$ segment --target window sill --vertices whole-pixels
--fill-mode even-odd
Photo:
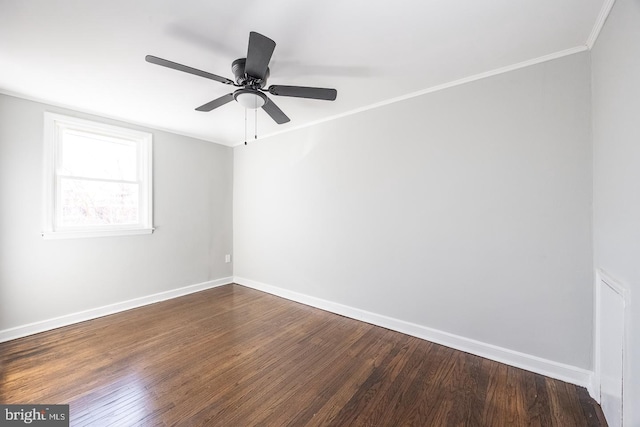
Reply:
[[[72,231],[48,231],[42,232],[43,239],[48,240],[64,239],[85,238],[108,237],[139,235],[152,234],[155,229],[153,228],[146,228],[142,229],[130,229],[108,230],[94,230]]]

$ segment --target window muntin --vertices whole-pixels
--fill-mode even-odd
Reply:
[[[152,229],[151,134],[45,112],[45,212],[43,237],[89,237],[113,235],[151,233]]]

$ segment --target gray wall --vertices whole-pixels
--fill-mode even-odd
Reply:
[[[0,330],[223,277],[238,276],[582,368],[591,369],[592,337],[592,165],[589,54],[583,53],[404,101],[232,149],[154,130],[154,197],[156,234],[146,236],[47,241],[40,238],[42,199],[42,115],[45,110],[87,118],[93,117],[0,94]],[[234,247],[234,271],[223,259]]]
[[[0,95],[0,330],[6,329],[199,283],[232,275],[231,264],[224,264],[224,254],[232,252],[232,232],[233,150],[216,144],[94,117],[22,99]],[[40,234],[43,197],[43,111],[50,111],[148,131],[153,134],[154,202],[154,223],[157,229],[153,235],[60,240],[43,240]]]
[[[593,88],[594,180],[594,231],[595,267],[602,269],[630,290],[631,300],[627,309],[630,313],[627,333],[630,340],[625,370],[625,425],[640,426],[640,310],[638,306],[640,287],[640,55],[640,0],[618,0],[615,5],[592,52]]]
[[[234,272],[237,276],[586,369],[591,369],[592,331],[592,151],[590,129],[590,88],[589,55],[583,53],[404,101],[235,148],[234,163]]]

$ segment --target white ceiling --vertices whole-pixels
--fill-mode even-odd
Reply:
[[[144,56],[150,54],[233,79],[230,67],[232,60],[246,56],[249,31],[258,31],[277,42],[270,66],[271,76],[268,83],[336,88],[339,94],[335,102],[271,96],[292,122],[277,126],[262,110],[258,111],[258,134],[264,136],[328,119],[429,88],[545,56],[585,48],[607,0],[413,0],[391,1],[373,0],[341,1],[247,0],[242,2],[207,0],[119,0],[97,1],[65,0],[0,0],[0,92],[11,94],[228,145],[243,143],[245,132],[245,110],[234,102],[208,113],[194,111],[196,107],[231,91],[231,86],[144,62]],[[253,134],[253,113],[249,117],[249,133]]]

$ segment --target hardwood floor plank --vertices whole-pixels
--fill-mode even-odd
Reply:
[[[287,362],[286,371],[276,372],[272,383],[272,387],[266,388],[267,394],[256,407],[255,423],[259,425],[283,425],[296,415],[295,412],[290,413],[281,409],[285,407],[292,408],[296,411],[308,403],[310,397],[315,398],[322,387],[327,381],[326,372],[334,367],[340,360],[344,351],[354,345],[354,341],[358,340],[362,337],[364,329],[348,336],[343,335],[343,343],[327,345],[323,343],[310,348],[310,354]],[[306,396],[305,400],[297,400],[297,396]],[[313,391],[312,397],[304,392],[309,390]],[[330,336],[335,336],[337,332],[332,333],[329,330]],[[234,419],[229,420],[233,423]]]
[[[371,369],[364,382],[360,383],[355,392],[334,419],[334,422],[341,425],[360,425],[364,423],[364,418],[372,411],[380,397],[389,386],[387,382],[387,375],[389,368],[397,363],[397,358],[404,355],[402,348],[398,343],[394,343],[382,352],[378,351],[375,358],[370,360]]]
[[[442,426],[446,425],[447,417],[456,402],[451,397],[450,388],[455,369],[458,365],[458,360],[462,352],[452,352],[447,348],[438,345],[438,350],[429,362],[429,370],[426,375],[426,378],[422,376],[418,377],[414,380],[414,384],[424,383],[423,387],[415,388],[416,392],[412,397],[415,402],[408,418],[402,425],[409,425],[413,426],[422,425],[435,425]]]
[[[369,406],[363,417],[363,425],[391,425],[395,420],[388,417],[392,413],[386,409],[388,406],[396,408],[400,406],[405,399],[406,389],[415,377],[417,370],[424,358],[415,357],[416,348],[420,345],[420,341],[412,337],[406,337],[406,340],[401,340],[397,345],[401,346],[400,351],[394,361],[388,365],[387,371],[385,373],[385,379],[381,386],[379,391]]]
[[[228,285],[0,344],[0,402],[70,404],[71,426],[401,426],[598,426],[606,425],[599,406],[589,397],[585,389],[402,334],[305,306],[237,285]]]
[[[383,425],[406,425],[410,417],[426,397],[429,380],[433,375],[438,363],[441,359],[443,347],[436,344],[429,343],[425,346],[423,341],[411,337],[411,342],[416,345],[415,349],[409,353],[405,370],[397,376],[394,385],[390,390],[395,390],[395,394],[390,394],[388,404],[380,407],[377,412],[382,413],[379,422]],[[388,411],[389,404],[394,410]]]
[[[290,407],[298,408],[292,417],[285,421],[283,425],[295,426],[300,425],[329,425],[332,420],[370,374],[372,366],[364,356],[385,351],[389,345],[379,340],[372,341],[371,339],[376,333],[370,325],[362,324],[365,331],[356,341],[349,345],[349,350],[344,354],[336,353],[334,360],[325,370],[311,379],[308,387],[304,387],[300,392],[294,396]],[[274,419],[268,419],[264,422],[274,422]],[[349,381],[344,380],[349,377]]]
[[[603,426],[607,425],[604,415],[600,407],[589,395],[588,391],[585,389],[580,387],[576,387],[576,391],[583,411],[584,417],[586,419],[588,427],[594,427]]]
[[[486,399],[486,391],[488,383],[488,375],[482,370],[482,358],[469,354],[461,354],[461,368],[456,370],[455,377],[450,389],[451,395],[454,400],[453,410],[448,413],[447,420],[447,425],[482,425],[482,415],[484,402]]]

